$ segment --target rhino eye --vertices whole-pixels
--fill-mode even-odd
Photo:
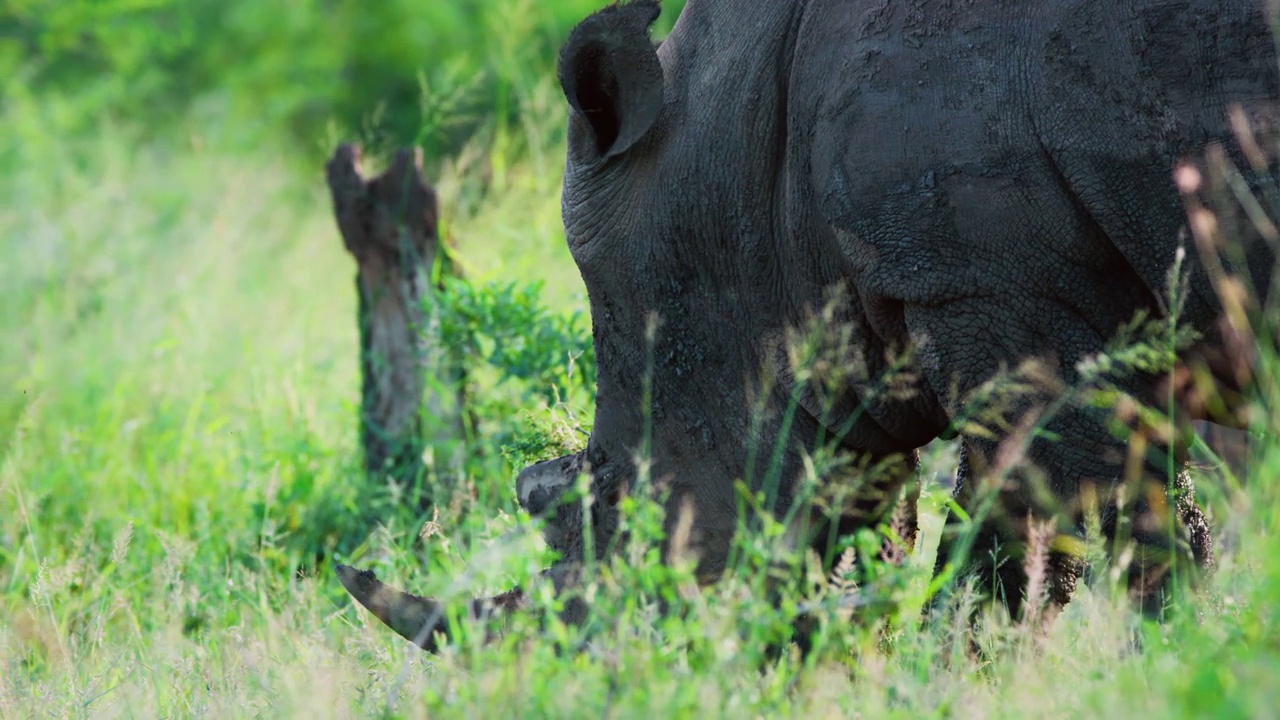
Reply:
[[[621,501],[623,493],[621,488],[615,488],[606,495],[605,502],[611,506],[616,506]]]

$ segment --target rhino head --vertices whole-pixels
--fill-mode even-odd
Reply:
[[[570,107],[562,208],[567,244],[588,292],[598,372],[594,424],[585,451],[528,467],[517,477],[517,497],[526,511],[546,518],[546,541],[567,563],[582,560],[584,525],[590,525],[593,552],[600,557],[619,543],[617,501],[630,493],[645,492],[665,504],[668,540],[685,511],[692,511],[692,531],[680,534],[682,555],[698,558],[697,576],[712,581],[723,572],[732,536],[740,524],[738,480],[765,496],[767,509],[780,517],[794,505],[806,455],[818,444],[833,442],[870,460],[903,459],[897,469],[909,469],[915,449],[941,429],[927,421],[913,425],[917,437],[892,437],[863,411],[866,384],[883,369],[880,358],[841,357],[846,367],[863,366],[860,379],[821,388],[798,382],[786,340],[828,302],[827,290],[844,282],[841,263],[814,253],[804,262],[783,245],[795,230],[826,238],[814,217],[797,224],[786,202],[784,94],[743,89],[782,82],[793,11],[761,12],[727,22],[724,5],[689,3],[669,37],[656,47],[647,32],[661,10],[656,0],[611,5],[580,23],[563,46],[558,63],[558,78]],[[700,62],[699,54],[727,43],[745,43],[748,32],[759,39],[742,64]],[[886,486],[872,488],[855,504],[866,514],[881,514],[905,474],[889,471]],[[849,302],[828,319],[856,335],[845,347],[856,353],[863,314]],[[565,503],[559,500],[583,472],[590,477],[590,501]],[[823,527],[824,518],[796,515],[798,542]]]
[[[779,101],[765,92],[753,97],[760,107],[745,124],[715,130],[716,114],[696,105],[738,92],[759,68],[729,67],[724,88],[710,88],[687,69],[696,64],[694,37],[708,44],[694,3],[686,8],[670,37],[656,47],[647,32],[660,13],[658,0],[636,0],[607,7],[580,22],[562,48],[557,73],[569,107],[562,210],[567,243],[588,292],[598,373],[593,429],[584,451],[525,467],[515,482],[519,505],[544,521],[544,538],[560,559],[547,573],[559,590],[569,586],[589,552],[600,559],[621,543],[619,500],[640,491],[665,503],[668,557],[671,537],[680,537],[682,557],[697,559],[697,578],[710,583],[723,573],[739,518],[738,480],[764,495],[771,511],[780,515],[793,504],[805,452],[822,438],[858,437],[861,450],[880,458],[923,444],[892,441],[859,411],[860,403],[852,391],[819,402],[812,390],[796,393],[782,339],[802,313],[823,302],[822,289],[839,280],[837,264],[779,262],[779,209],[759,205],[781,168],[762,142],[782,136]],[[365,587],[356,597],[382,597],[381,605],[361,601],[406,638],[419,637],[413,625],[441,615],[431,601],[380,586],[375,594]],[[755,30],[774,48],[756,48],[764,57],[781,55],[789,19],[779,15]],[[898,488],[876,488],[859,507],[878,516]],[[795,539],[816,533],[821,519],[797,515]],[[376,608],[389,605],[388,597],[413,610],[399,615]],[[566,495],[585,474],[590,496]],[[723,163],[723,172],[706,172],[708,155]],[[511,609],[515,604],[478,600],[484,608]],[[582,613],[581,605],[569,602],[568,618]],[[692,515],[687,531],[671,532]]]
[[[751,403],[746,390],[761,366],[747,322],[749,305],[736,285],[725,283],[696,224],[715,222],[681,200],[695,197],[672,192],[671,182],[693,161],[679,143],[681,121],[659,52],[647,34],[660,9],[656,0],[640,0],[603,9],[580,23],[561,49],[557,74],[570,108],[562,208],[567,243],[588,292],[598,370],[593,430],[583,452],[531,465],[516,480],[517,499],[530,514],[545,518],[544,538],[566,564],[580,562],[588,551],[601,558],[624,539],[618,533],[618,500],[635,490],[668,497],[667,506],[691,506],[695,518],[687,549],[702,558],[698,574],[712,577],[722,569],[725,551],[737,520],[734,479],[743,477],[748,438],[763,433],[750,422]],[[590,495],[585,501],[562,501],[580,474],[588,475]]]

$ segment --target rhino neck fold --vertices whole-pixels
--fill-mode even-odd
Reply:
[[[793,53],[805,2],[741,0],[689,0],[670,35],[657,50],[666,78],[666,107],[668,119],[680,127],[681,136],[702,140],[698,151],[727,166],[736,160],[749,159],[762,170],[760,154],[781,151],[786,130],[786,90],[790,77]],[[751,178],[736,177],[740,187],[756,191],[755,200],[759,202],[759,188]],[[777,173],[759,177],[777,178]]]

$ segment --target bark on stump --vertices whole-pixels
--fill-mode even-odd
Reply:
[[[429,443],[424,435],[424,411],[431,418],[432,442],[462,440],[460,371],[454,357],[441,345],[437,317],[429,309],[431,270],[441,250],[437,230],[438,207],[434,189],[423,179],[421,151],[415,148],[399,150],[385,173],[366,181],[360,166],[361,149],[356,145],[344,142],[325,165],[338,227],[348,250],[356,260],[362,391],[360,434],[366,469],[372,479],[392,478],[403,487],[413,487],[423,476],[423,455]],[[423,488],[421,504],[429,503],[437,488]]]

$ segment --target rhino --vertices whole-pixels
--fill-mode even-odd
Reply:
[[[598,369],[594,423],[585,450],[524,468],[514,484],[520,506],[545,520],[545,540],[561,557],[548,573],[560,588],[584,560],[583,527],[588,519],[598,557],[619,541],[619,499],[637,491],[665,498],[668,539],[683,513],[694,518],[680,549],[695,554],[699,581],[713,583],[727,571],[730,543],[740,525],[737,480],[763,495],[778,517],[792,517],[794,543],[829,558],[837,537],[882,520],[915,476],[918,449],[939,438],[958,438],[963,455],[956,490],[962,504],[975,502],[985,479],[999,474],[998,499],[977,547],[1018,547],[1031,522],[1051,521],[1060,540],[1083,539],[1091,507],[1107,537],[1131,536],[1145,579],[1167,577],[1174,563],[1209,564],[1212,538],[1183,472],[1170,498],[1165,478],[1187,455],[1177,432],[1154,432],[1138,451],[1114,432],[1115,408],[1074,395],[1088,366],[1137,315],[1194,330],[1176,354],[1180,367],[1204,370],[1226,391],[1244,391],[1221,292],[1225,272],[1266,298],[1276,254],[1260,234],[1241,236],[1227,255],[1191,241],[1186,214],[1209,147],[1246,168],[1247,151],[1230,118],[1263,117],[1280,95],[1275,46],[1263,9],[1253,0],[689,0],[667,38],[654,44],[648,33],[661,8],[657,0],[609,5],[579,23],[562,47],[556,71],[569,107],[562,209],[567,244],[587,290]],[[396,631],[422,644],[423,630],[443,629],[440,608],[344,567],[342,577],[354,594],[418,609],[398,616]],[[848,488],[839,514],[797,508],[806,496],[806,461],[823,446],[856,459],[817,479],[821,489]],[[1113,379],[1120,396],[1161,407],[1167,401],[1169,372],[1137,366]],[[1049,582],[1055,602],[1067,602],[1081,572],[1078,543],[1054,543]],[[795,362],[796,328],[828,326],[827,372],[806,374]],[[1021,394],[997,408],[999,422],[973,422],[996,374],[1024,372]],[[1022,562],[977,571],[999,580],[1012,610],[1022,599]],[[1230,409],[1204,403],[1180,414],[1240,426]],[[592,503],[560,501],[583,473],[589,477]],[[485,607],[516,607],[512,596]]]

